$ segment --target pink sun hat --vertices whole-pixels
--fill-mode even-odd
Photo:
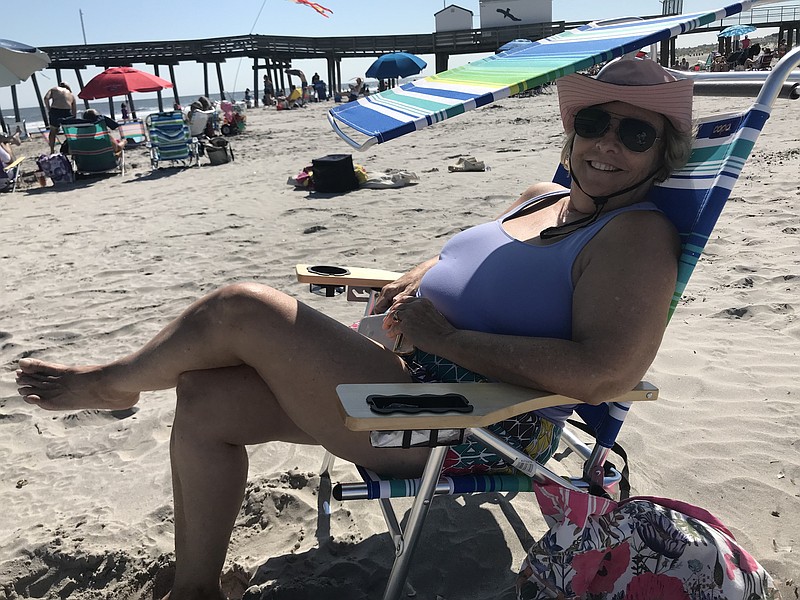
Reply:
[[[567,133],[574,131],[574,118],[577,112],[584,108],[615,101],[623,102],[664,115],[680,133],[692,132],[692,115],[693,83],[692,79],[678,79],[655,62],[649,59],[621,58],[608,63],[594,78],[585,75],[571,74],[556,80],[562,122]]]

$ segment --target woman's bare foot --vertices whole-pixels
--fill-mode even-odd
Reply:
[[[70,410],[91,408],[113,410],[130,408],[138,402],[139,393],[117,391],[108,381],[107,367],[93,366],[73,367],[26,358],[19,361],[16,376],[18,391],[25,401],[46,410]]]

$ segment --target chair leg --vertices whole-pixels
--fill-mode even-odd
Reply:
[[[397,519],[396,514],[391,504],[390,498],[380,498],[379,502],[383,516],[390,534],[393,546],[396,552],[403,542],[403,534],[402,529]],[[405,596],[412,597],[416,596],[416,591],[407,580],[404,587]]]
[[[432,500],[448,448],[447,446],[440,446],[432,449],[424,469],[419,489],[412,506],[405,532],[396,543],[396,556],[383,598],[383,600],[398,600],[401,596],[408,573],[412,556]]]

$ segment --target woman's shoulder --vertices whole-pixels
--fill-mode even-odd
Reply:
[[[554,193],[563,192],[565,195],[569,193],[569,189],[553,182],[539,182],[533,184],[526,188],[514,202],[503,211],[502,215],[506,215],[513,210],[532,199],[549,194]]]
[[[632,249],[646,253],[652,252],[659,253],[666,251],[678,255],[680,243],[678,233],[674,225],[665,214],[653,207],[652,211],[644,208],[639,210],[629,210],[619,213],[605,225],[596,238],[605,251],[615,248],[626,253],[630,253]]]
[[[564,192],[568,194],[569,190],[563,186],[551,181],[547,181],[543,182],[538,182],[531,185],[523,192],[515,203],[517,205],[530,199],[547,194],[557,192]]]

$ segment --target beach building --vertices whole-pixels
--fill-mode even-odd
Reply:
[[[546,23],[552,21],[552,0],[480,0],[480,28],[503,27],[514,25],[522,25],[536,23]]]
[[[473,27],[473,13],[472,11],[456,5],[449,5],[434,14],[435,22],[435,32],[466,30],[471,30]]]

